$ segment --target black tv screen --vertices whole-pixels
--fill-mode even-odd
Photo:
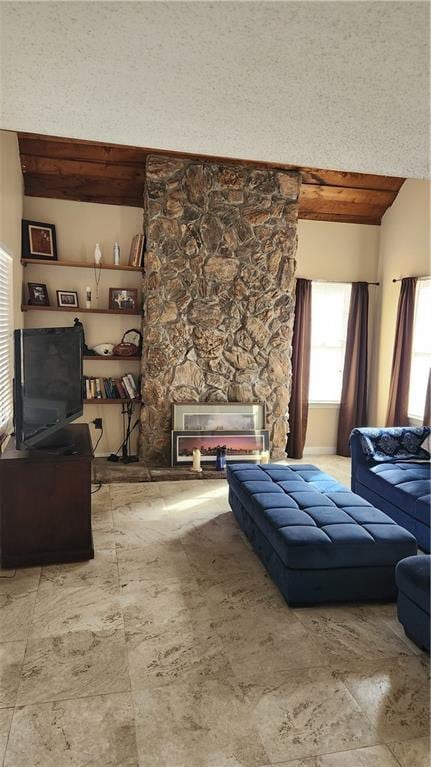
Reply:
[[[14,331],[15,361],[15,431],[17,448],[36,446],[46,440],[65,425],[82,415],[83,409],[82,374],[82,333],[80,328],[64,328],[23,329]]]

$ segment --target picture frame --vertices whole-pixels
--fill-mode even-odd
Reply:
[[[176,403],[172,404],[172,429],[178,431],[207,431],[211,432],[226,431],[252,431],[266,428],[266,413],[265,404],[260,402],[245,403],[241,402],[224,402],[200,403],[194,402]]]
[[[59,308],[79,308],[79,302],[78,295],[77,291],[61,290],[57,290],[57,304]]]
[[[56,227],[52,224],[23,219],[22,222],[22,258],[27,259],[31,259],[55,261],[58,260],[56,236]]]
[[[138,307],[137,296],[137,288],[109,288],[109,309],[113,310],[129,312],[136,312]]]
[[[226,461],[260,463],[262,453],[269,451],[269,431],[265,429],[246,432],[222,431],[212,434],[205,431],[171,431],[171,467],[191,465],[193,460],[193,449],[197,448],[201,450],[201,462],[208,465],[215,464],[217,447],[226,446]]]
[[[30,282],[27,283],[29,296],[28,303],[32,306],[50,306],[49,297],[47,288],[46,284],[36,283]]]

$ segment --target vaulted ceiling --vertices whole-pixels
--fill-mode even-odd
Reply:
[[[0,2],[1,98],[0,124],[3,129],[173,150],[319,168],[328,168],[412,178],[426,178],[429,171],[429,2],[305,2],[175,1],[153,2],[10,2]],[[308,196],[317,194],[329,204],[340,195],[351,212],[350,201],[337,188],[385,190],[369,182],[358,186],[331,181],[322,189],[304,187],[304,215]],[[367,215],[368,196],[354,192],[356,214]],[[384,207],[383,197],[374,197],[376,209]]]
[[[19,133],[19,144],[25,191],[25,195],[142,207],[145,178],[145,165],[147,154],[161,150]],[[291,165],[273,164],[279,168],[299,169],[302,179],[299,206],[299,218],[350,223],[379,224],[382,216],[395,199],[404,178],[328,170]],[[249,162],[255,166],[268,167],[271,163],[179,153],[166,151],[162,153],[180,156],[192,156],[214,161]]]

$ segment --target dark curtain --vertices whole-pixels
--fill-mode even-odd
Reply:
[[[337,454],[344,456],[350,456],[349,441],[350,433],[354,428],[367,425],[368,347],[368,312],[369,304],[368,285],[365,281],[352,284],[347,331],[341,400],[339,413],[337,443]]]
[[[395,340],[392,363],[388,407],[386,421],[386,426],[404,426],[409,424],[408,413],[408,403],[413,337],[415,296],[417,278],[412,277],[402,279],[397,315]]]
[[[292,345],[292,379],[291,396],[289,406],[289,432],[286,449],[288,456],[294,458],[302,458],[306,434],[308,415],[309,382],[310,364],[311,336],[311,281],[306,279],[298,278],[296,284],[295,314]]]
[[[425,405],[423,423],[424,426],[431,426],[431,368],[428,377],[428,382],[426,392]]]

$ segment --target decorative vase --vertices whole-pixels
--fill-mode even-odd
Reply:
[[[120,247],[118,241],[114,243],[113,253],[114,265],[119,266],[120,264]]]
[[[217,447],[216,458],[216,470],[218,471],[222,471],[225,469],[226,465],[226,446],[221,446],[223,447]]]
[[[96,265],[100,265],[102,258],[102,254],[99,243],[96,243],[94,254],[94,260]]]

